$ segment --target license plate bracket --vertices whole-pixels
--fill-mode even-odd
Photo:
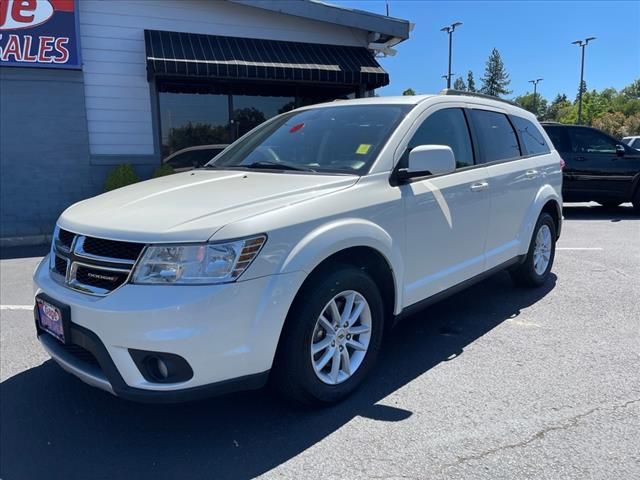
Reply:
[[[44,331],[63,343],[67,343],[70,339],[70,307],[59,302],[42,293],[37,295],[35,301],[36,303],[34,311],[38,328]]]

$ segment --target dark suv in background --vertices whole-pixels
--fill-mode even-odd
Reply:
[[[636,211],[640,211],[640,151],[630,147],[619,140],[595,128],[551,123],[541,123],[565,163],[562,192],[564,201],[569,202],[595,201],[606,207],[615,207],[625,202],[632,202]]]

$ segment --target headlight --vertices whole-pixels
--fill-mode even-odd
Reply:
[[[235,281],[248,267],[258,254],[266,240],[265,235],[224,243],[212,243],[181,245],[152,245],[147,247],[133,274],[132,281],[137,284],[210,284],[225,283]]]

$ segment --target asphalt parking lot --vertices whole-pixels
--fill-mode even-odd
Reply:
[[[566,206],[564,228],[551,281],[536,291],[515,288],[503,272],[404,321],[390,336],[373,377],[357,393],[338,406],[316,412],[292,408],[265,391],[243,393],[185,405],[145,405],[126,402],[84,385],[49,361],[34,336],[30,277],[42,249],[4,252],[1,263],[0,476],[3,480],[41,478],[176,478],[239,479],[257,477],[303,479],[385,478],[552,479],[640,479],[640,219],[627,207],[611,210],[584,204]]]

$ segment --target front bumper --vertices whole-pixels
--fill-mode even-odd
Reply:
[[[161,286],[125,285],[105,297],[95,297],[71,290],[55,282],[49,275],[47,257],[33,274],[37,294],[44,293],[56,301],[69,306],[71,315],[71,349],[44,332],[38,331],[39,339],[52,358],[65,369],[87,383],[125,398],[142,401],[181,401],[235,390],[261,387],[267,379],[287,311],[304,278],[303,272],[276,275],[228,284],[211,286]],[[174,354],[186,359],[194,374],[188,381],[177,383],[158,383],[147,380],[131,357],[130,349]],[[71,350],[77,347],[89,353],[84,357]],[[86,361],[91,355],[96,361]]]

